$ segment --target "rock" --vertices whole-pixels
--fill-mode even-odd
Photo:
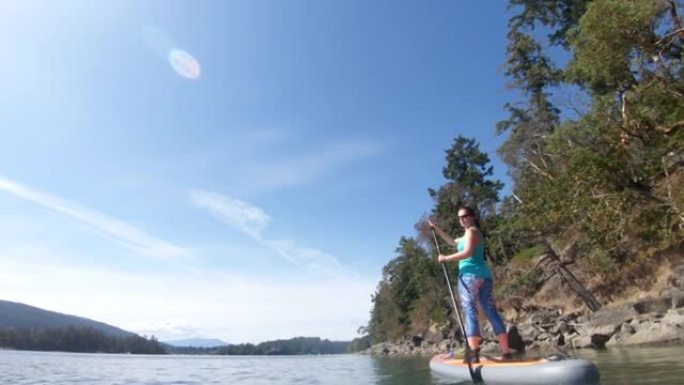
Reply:
[[[620,331],[614,334],[609,341],[606,342],[605,347],[614,347],[621,346],[625,343],[623,343],[624,337],[625,334],[629,335],[628,333],[624,333]]]
[[[670,324],[660,323],[653,323],[645,327],[638,330],[632,335],[621,335],[620,345],[626,346],[631,345],[653,344],[677,341],[682,341],[684,338],[684,333],[681,328]]]
[[[622,306],[622,307],[610,309],[602,309],[593,314],[588,321],[575,328],[580,334],[591,337],[597,335],[596,340],[600,341],[604,339],[607,341],[625,322],[629,322],[638,317],[638,314],[632,306]]]
[[[593,348],[594,346],[591,337],[589,336],[580,335],[572,339],[570,343],[575,348]]]
[[[558,311],[554,309],[546,308],[541,308],[536,311],[532,315],[529,320],[530,323],[540,325],[545,325],[554,323],[558,315]]]
[[[555,335],[553,336],[563,333],[569,333],[573,330],[572,329],[565,320],[561,320],[554,326],[550,329],[550,334]]]
[[[664,297],[657,298],[651,297],[647,297],[633,304],[633,308],[638,314],[653,313],[664,313],[672,306],[672,302],[671,298],[662,298]]]
[[[636,333],[636,331],[634,327],[630,324],[629,323],[626,323],[622,324],[620,331],[623,334],[632,334]]]
[[[523,339],[520,334],[517,326],[514,325],[509,328],[508,333],[508,338],[509,346],[513,349],[517,351],[525,351],[525,343]]]
[[[390,352],[390,344],[386,343],[380,343],[378,344],[372,345],[368,350],[368,354],[373,355],[388,355]]]
[[[590,336],[591,342],[593,347],[596,348],[604,348],[607,341],[608,342],[609,341],[614,333],[609,334],[611,335],[603,334],[594,334]]]
[[[452,349],[452,345],[450,341],[451,340],[444,340],[436,345],[436,349],[441,352],[447,352],[451,350]]]
[[[564,346],[565,344],[565,338],[563,334],[561,333],[560,333],[553,339],[556,346]]]
[[[608,338],[614,334],[620,328],[622,324],[616,324],[611,323],[611,324],[596,325],[592,327],[584,329],[581,333],[582,334],[591,336],[596,335],[603,335],[608,337]]]
[[[604,324],[609,323],[613,324],[627,322],[636,317],[638,314],[634,308],[630,306],[620,306],[622,307],[612,308],[613,309],[605,308],[600,310],[596,312],[589,317],[589,323],[602,323]]]
[[[440,341],[444,340],[444,338],[441,332],[435,332],[429,331],[425,333],[424,338],[424,342],[431,343],[439,343]]]
[[[516,328],[514,332],[520,336],[525,339],[533,339],[533,338],[538,332],[536,328],[531,324],[527,323],[522,323],[524,324],[519,324],[515,326],[512,326],[510,330],[509,328],[509,334],[513,328]]]
[[[661,320],[661,322],[667,325],[684,328],[684,309],[671,309],[665,314]],[[682,333],[684,334],[684,330]]]

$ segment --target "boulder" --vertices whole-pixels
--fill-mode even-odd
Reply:
[[[541,308],[536,310],[529,319],[530,323],[538,325],[546,325],[551,324],[555,322],[558,316],[558,312],[556,309],[546,308]]]
[[[680,341],[684,339],[684,333],[681,327],[678,327],[673,325],[660,322],[654,322],[645,327],[639,329],[633,334],[620,334],[619,345],[623,346],[634,345],[655,344],[676,341]]]
[[[524,351],[526,346],[524,341],[520,334],[517,326],[514,325],[509,328],[508,333],[508,340],[510,348],[511,348],[517,351]]]
[[[594,346],[592,340],[590,336],[580,335],[579,335],[570,340],[570,344],[575,348],[581,349],[586,348],[593,348]]]
[[[613,334],[620,329],[623,323],[630,322],[639,316],[633,306],[623,306],[618,308],[608,309],[602,309],[591,315],[588,321],[580,325],[576,329],[581,335],[591,337],[595,343],[607,342]]]
[[[684,309],[671,309],[665,314],[661,320],[662,323],[664,324],[682,328],[682,334],[684,334]]]
[[[606,344],[611,338],[614,333],[609,334],[611,335],[605,334],[594,334],[590,336],[592,347],[600,349],[605,347]]]
[[[633,304],[633,308],[638,314],[653,313],[658,313],[662,314],[672,307],[672,297],[647,297],[640,300]]]
[[[636,333],[636,329],[632,325],[628,323],[623,323],[620,330],[620,333],[625,334],[634,334]]]

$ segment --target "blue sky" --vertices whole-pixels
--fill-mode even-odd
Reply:
[[[406,1],[243,1],[66,1],[52,2],[24,1],[4,6],[0,18],[0,42],[5,51],[0,66],[0,289],[0,298],[92,318],[158,338],[213,337],[232,342],[253,342],[304,335],[335,339],[354,339],[357,327],[365,324],[382,267],[392,258],[400,237],[414,235],[413,224],[432,207],[426,189],[443,184],[444,152],[458,134],[476,138],[494,161],[496,177],[507,182],[506,171],[494,153],[504,138],[494,136],[496,122],[505,117],[502,106],[513,98],[500,69],[505,58],[507,16],[504,2]],[[167,57],[171,49],[186,51],[199,64],[177,72]]]

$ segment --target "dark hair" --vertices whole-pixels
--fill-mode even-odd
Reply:
[[[476,225],[480,231],[481,233],[482,231],[481,226],[478,218],[474,209],[468,206],[461,206],[457,209],[460,210],[464,210],[468,213],[467,214],[473,217]]]
[[[488,259],[486,253],[486,248],[485,243],[486,239],[486,235],[482,229],[478,218],[476,214],[476,212],[472,207],[466,206],[460,206],[458,210],[462,210],[466,211],[467,214],[472,216],[479,231],[482,236],[482,242],[484,249],[485,253],[484,251],[483,257],[486,261]]]

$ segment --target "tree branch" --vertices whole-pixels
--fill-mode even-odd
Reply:
[[[523,201],[513,192],[511,193],[514,198],[519,202],[517,203],[523,204]]]
[[[551,175],[543,170],[533,162],[527,158],[525,157],[524,156],[525,161],[527,161],[537,172],[546,177],[552,180],[555,180],[555,178]]]
[[[684,28],[680,28],[678,29],[673,31],[665,35],[660,39],[654,43],[654,45],[658,45],[662,44],[664,40],[674,37],[676,35],[681,38],[684,38]]]

